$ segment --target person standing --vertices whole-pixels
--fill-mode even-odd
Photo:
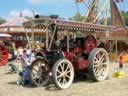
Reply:
[[[122,69],[123,67],[123,62],[124,64],[123,60],[123,56],[121,55],[120,55],[119,60],[119,68]]]
[[[26,51],[28,62],[32,61],[31,60],[31,49],[28,47],[27,46]]]

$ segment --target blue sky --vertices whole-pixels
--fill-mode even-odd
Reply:
[[[61,17],[67,17],[65,18],[72,17],[76,12],[76,6],[74,2],[76,0],[0,0],[1,1],[0,6],[0,17],[4,18],[8,18],[9,17],[18,15],[21,11],[23,14],[24,15],[32,16],[32,12],[31,11],[33,10],[38,13],[41,14],[45,15],[56,14],[60,16]],[[81,13],[84,14],[86,13],[86,6],[85,8],[84,4],[80,4],[79,8]]]
[[[60,16],[60,17],[64,17],[66,18],[71,17],[77,12],[76,7],[74,2],[76,1],[74,0],[0,0],[1,1],[0,6],[0,17],[5,18],[13,17],[19,15],[20,12],[22,12],[24,16],[32,16],[32,12],[31,11],[33,10],[38,13],[40,14],[47,15],[56,14]],[[79,4],[79,9],[81,14],[85,15],[87,10],[85,6],[83,5],[85,4]]]

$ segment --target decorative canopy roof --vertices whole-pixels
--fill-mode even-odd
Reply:
[[[61,30],[70,30],[79,31],[83,31],[98,32],[109,32],[107,31],[112,32],[115,27],[111,26],[99,25],[100,24],[85,23],[77,22],[73,21],[69,21],[58,19],[41,18],[38,19],[36,19],[23,23],[23,26],[26,28],[30,28],[34,27],[35,28],[40,29],[41,26],[49,26],[53,24],[57,25],[58,29]]]

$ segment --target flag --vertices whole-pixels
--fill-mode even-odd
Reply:
[[[76,3],[80,3],[84,2],[84,0],[76,0]]]

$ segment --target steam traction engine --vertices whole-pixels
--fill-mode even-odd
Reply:
[[[95,81],[100,81],[105,80],[108,75],[109,67],[109,59],[108,54],[105,49],[101,48],[97,48],[97,41],[93,33],[100,32],[112,31],[113,27],[109,26],[105,26],[87,23],[74,22],[55,19],[39,18],[40,19],[35,19],[31,21],[24,23],[24,26],[27,30],[27,28],[31,28],[40,31],[45,31],[46,33],[46,49],[42,51],[37,52],[36,56],[37,56],[36,60],[32,63],[31,68],[31,76],[33,83],[37,86],[43,86],[47,84],[49,80],[50,77],[53,77],[55,83],[57,87],[61,89],[65,89],[70,87],[74,79],[75,74],[74,73],[81,71],[89,74],[90,78]],[[55,49],[57,38],[56,34],[60,32],[60,31],[64,33],[65,35],[63,40],[60,40],[59,49],[57,46]],[[71,32],[74,34],[78,33],[76,32],[81,32],[83,36],[79,37],[75,36],[70,36],[69,32]]]

